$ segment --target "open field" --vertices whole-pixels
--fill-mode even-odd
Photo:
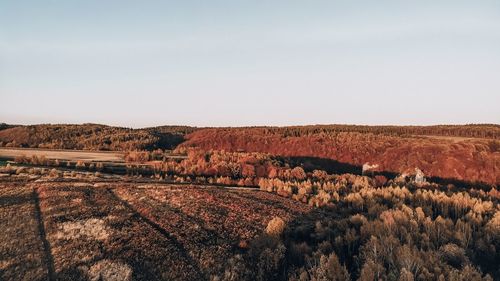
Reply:
[[[0,280],[98,280],[99,276],[116,276],[115,280],[193,280],[208,279],[212,275],[222,271],[226,260],[265,228],[269,220],[278,215],[289,220],[308,211],[310,207],[294,201],[271,194],[258,191],[244,191],[216,189],[212,187],[164,185],[116,184],[91,184],[86,182],[58,183],[5,183],[0,183],[0,222],[2,229],[0,237]]]
[[[31,157],[33,156],[42,157],[42,156],[48,159],[55,159],[69,161],[83,161],[88,162],[92,161],[97,162],[124,162],[124,153],[120,152],[98,151],[67,150],[36,149],[14,148],[0,148],[0,158],[9,159],[13,159],[20,156]]]
[[[125,153],[117,151],[96,151],[74,150],[39,149],[33,148],[8,148],[0,147],[0,161],[7,159],[9,160],[13,160],[17,157],[21,157],[26,159],[30,159],[33,157],[44,158],[50,160],[56,160],[68,162],[77,162],[81,161],[87,163],[98,163],[96,162],[106,163],[112,166],[123,166],[125,163]],[[187,156],[165,153],[162,155],[166,159],[185,159]]]

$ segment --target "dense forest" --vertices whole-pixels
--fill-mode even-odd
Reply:
[[[376,170],[397,173],[406,173],[419,167],[427,176],[473,182],[481,182],[496,185],[499,181],[500,141],[493,139],[471,139],[456,141],[423,137],[400,137],[391,135],[381,134],[350,132],[320,132],[302,133],[283,135],[286,130],[275,130],[267,128],[236,128],[234,129],[207,129],[195,131],[187,136],[187,141],[183,142],[178,149],[189,147],[196,147],[206,150],[212,149],[216,150],[257,152],[268,153],[273,155],[290,157],[307,162],[322,162],[326,166],[321,168],[328,171],[328,166],[335,166],[335,163],[346,166],[357,166],[361,172],[361,166],[367,162],[378,165]],[[336,163],[329,162],[325,160],[332,160]],[[339,172],[331,170],[328,172]]]
[[[465,191],[429,183],[418,183],[410,179],[402,179],[377,187],[365,177],[350,175],[340,175],[330,182],[318,179],[282,184],[278,181],[264,182],[261,189],[289,197],[320,196],[326,201],[314,211],[293,221],[286,222],[278,218],[270,222],[264,234],[251,241],[248,252],[233,256],[219,280],[423,280],[500,280],[500,268],[498,264],[500,257],[500,209],[498,204],[500,194],[495,188],[488,192],[472,189]]]
[[[500,139],[500,125],[490,124],[471,124],[467,125],[445,125],[423,126],[375,126],[353,125],[317,125],[301,126],[279,127],[264,127],[269,134],[280,134],[285,137],[290,136],[298,137],[312,135],[320,133],[325,133],[327,134],[343,132],[353,132],[366,133],[381,134],[399,136],[410,136],[414,135],[433,136],[461,137],[466,138],[483,138]]]

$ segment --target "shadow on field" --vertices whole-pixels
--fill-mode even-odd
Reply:
[[[179,251],[184,259],[186,260],[192,265],[196,272],[195,273],[199,278],[202,277],[205,279],[209,278],[204,275],[203,271],[200,269],[199,264],[195,259],[193,259],[182,243],[177,240],[173,235],[164,229],[158,224],[139,213],[133,206],[126,201],[121,199],[118,195],[115,194],[111,188],[107,188],[107,190],[113,199],[119,202],[129,210],[133,214],[133,218],[137,219],[147,224],[160,234],[167,239],[172,242]]]
[[[44,263],[46,264],[48,272],[48,280],[56,280],[55,276],[55,272],[54,261],[51,251],[50,243],[47,239],[44,225],[41,211],[40,206],[39,194],[37,189],[33,189],[32,195],[32,199],[34,203],[35,207],[35,219],[37,222],[39,234],[40,238],[42,242],[44,253]]]
[[[32,201],[33,200],[32,196],[29,196],[26,195],[22,196],[4,196],[0,197],[0,207],[6,207],[14,205],[18,205],[28,203]]]

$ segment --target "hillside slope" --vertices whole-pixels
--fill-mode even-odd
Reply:
[[[84,124],[82,125],[43,125],[21,126],[6,129],[0,131],[0,142],[3,146],[20,147],[62,149],[101,150],[112,150],[121,151],[162,148],[163,149],[171,149],[184,140],[183,135],[184,127],[170,127],[166,126],[158,128],[135,129],[92,124]]]
[[[400,173],[413,171],[415,167],[422,169],[426,175],[436,177],[473,182],[481,182],[491,184],[499,184],[500,142],[494,139],[470,139],[458,141],[453,141],[445,139],[421,137],[401,137],[381,134],[350,132],[317,132],[309,131],[305,134],[299,130],[295,134],[293,129],[284,135],[285,129],[253,128],[236,128],[232,129],[207,129],[195,131],[187,136],[188,140],[179,147],[198,147],[204,149],[235,151],[261,152],[290,157],[311,157],[320,160],[329,159],[352,165],[360,166],[367,162],[379,164],[378,170]]]

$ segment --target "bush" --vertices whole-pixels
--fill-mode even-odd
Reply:
[[[50,170],[49,175],[50,177],[55,178],[59,177],[59,173],[58,170],[57,170],[54,168]]]
[[[265,231],[266,231],[267,234],[274,237],[278,237],[281,236],[286,226],[284,220],[279,217],[274,217],[268,224]]]

